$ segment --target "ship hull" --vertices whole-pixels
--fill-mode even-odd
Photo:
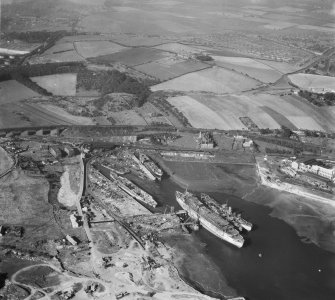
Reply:
[[[199,220],[200,224],[207,230],[219,238],[230,243],[239,248],[243,247],[243,241],[241,242],[235,240],[222,230],[218,228],[210,222],[200,215],[186,204],[183,200],[176,196],[177,201],[184,210],[188,213],[190,217],[194,219]]]

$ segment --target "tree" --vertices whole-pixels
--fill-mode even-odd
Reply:
[[[281,136],[284,138],[290,138],[293,132],[287,127],[282,125],[281,128]]]

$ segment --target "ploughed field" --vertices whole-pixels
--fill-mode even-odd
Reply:
[[[184,91],[186,92],[191,91],[199,91],[210,92],[218,94],[231,93],[244,91],[253,89],[261,85],[260,83],[253,79],[244,76],[238,73],[223,68],[217,67],[213,67],[211,68],[188,74],[182,76],[159,84],[152,87],[153,91],[163,90]]]
[[[304,90],[309,90],[319,92],[335,91],[335,77],[325,76],[310,74],[298,73],[300,74],[297,74],[289,75],[289,78],[293,84]]]
[[[300,101],[293,97],[281,97],[276,95],[262,94],[253,94],[249,93],[243,94],[217,95],[198,93],[191,93],[186,96],[178,96],[169,98],[168,101],[187,117],[192,126],[201,128],[224,129],[228,130],[241,129],[246,129],[246,127],[240,120],[241,117],[248,117],[260,128],[268,128],[273,129],[285,126],[294,130],[299,129],[321,130],[329,128],[333,128],[333,124],[324,122],[320,123],[322,119],[322,111]]]
[[[282,73],[276,69],[266,64],[253,59],[241,57],[232,57],[218,56],[214,56],[215,64],[222,67],[232,70],[245,75],[252,78],[260,81],[264,83],[271,83],[276,81],[280,79],[282,75]]]

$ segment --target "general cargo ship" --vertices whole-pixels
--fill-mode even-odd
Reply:
[[[228,221],[217,214],[210,209],[199,200],[196,196],[191,193],[186,191],[183,193],[176,191],[176,200],[180,205],[188,214],[192,218],[199,221],[200,225],[218,237],[240,248],[244,245],[244,239],[234,227],[230,225]]]
[[[119,187],[132,197],[141,202],[156,208],[157,204],[157,203],[150,194],[147,193],[125,177],[119,176],[112,172],[110,172],[110,176],[116,183]]]
[[[201,195],[201,201],[210,209],[214,212],[223,217],[234,224],[237,228],[241,228],[241,227],[248,231],[252,231],[252,223],[249,222],[242,218],[240,214],[237,214],[233,212],[231,207],[227,206],[227,204],[223,204],[221,205],[208,195],[203,193]]]
[[[139,159],[142,164],[158,179],[160,180],[163,174],[162,170],[146,155],[145,154],[140,152],[139,155]]]

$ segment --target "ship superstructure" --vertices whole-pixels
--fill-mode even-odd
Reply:
[[[218,237],[240,248],[244,245],[244,239],[234,227],[230,224],[228,220],[222,217],[213,211],[202,202],[194,195],[187,191],[183,193],[176,191],[176,199],[180,205],[188,214],[192,218],[196,220],[206,229]]]
[[[252,224],[241,217],[241,214],[237,214],[231,210],[233,209],[226,204],[221,204],[221,205],[208,195],[203,193],[201,195],[201,201],[209,208],[214,212],[226,219],[230,222],[234,224],[241,232],[242,228],[248,231],[252,231]]]
[[[124,177],[120,176],[113,172],[110,172],[110,176],[116,183],[119,187],[132,197],[141,202],[156,208],[157,202],[154,200],[152,196],[140,188],[128,179]]]
[[[163,174],[162,170],[146,155],[145,154],[140,152],[139,155],[139,161],[153,174],[156,178],[160,180]]]

